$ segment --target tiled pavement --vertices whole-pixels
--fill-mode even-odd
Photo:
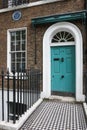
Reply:
[[[86,121],[83,109],[82,104],[71,103],[67,102],[62,102],[55,100],[56,101],[52,100],[47,100],[49,101],[43,101],[42,103],[28,119],[25,123],[20,130],[86,130]]]

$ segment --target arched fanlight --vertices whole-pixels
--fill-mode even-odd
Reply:
[[[59,32],[55,35],[53,37],[51,42],[53,43],[58,42],[56,43],[61,42],[71,42],[75,41],[74,38],[71,33],[64,31],[60,31],[62,32]]]

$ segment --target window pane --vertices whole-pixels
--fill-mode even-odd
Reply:
[[[25,50],[25,41],[22,41],[22,50]]]
[[[11,72],[14,71],[15,71],[15,63],[11,63]]]
[[[17,67],[16,71],[19,72],[23,72],[25,69],[25,63],[20,64],[22,63],[16,63],[16,67]]]
[[[11,62],[15,62],[15,54],[13,54],[15,53],[11,54]]]
[[[17,31],[16,34],[16,40],[21,40],[20,33],[20,31]]]
[[[11,42],[11,51],[15,51],[15,42]]]
[[[19,51],[20,49],[20,41],[17,41],[16,44],[16,51]]]
[[[26,52],[22,53],[22,62],[25,62],[25,53]]]
[[[19,53],[16,53],[16,62],[21,62],[21,53],[17,52]]]
[[[20,72],[22,71],[22,67],[21,63],[18,63],[16,64],[17,70],[15,71]]]
[[[22,71],[26,70],[25,69],[25,63],[22,63]]]
[[[15,41],[15,32],[11,32],[11,41]]]
[[[23,30],[22,33],[22,40],[25,40],[26,38],[25,30]]]

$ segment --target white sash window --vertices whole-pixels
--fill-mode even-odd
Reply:
[[[9,45],[8,50],[8,60],[11,60],[7,63],[10,64],[7,66],[11,68],[10,69],[11,72],[15,70],[15,72],[21,72],[25,70],[26,68],[26,30],[25,29],[21,29],[21,30],[10,31],[9,33],[10,43],[8,43],[8,47]]]

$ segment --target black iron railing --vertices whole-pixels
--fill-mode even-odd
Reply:
[[[2,121],[7,120],[9,123],[10,119],[11,121],[12,119],[14,124],[24,112],[32,106],[40,97],[40,90],[42,82],[42,75],[40,70],[33,69],[32,71],[32,69],[21,73],[15,73],[14,71],[12,75],[11,75],[8,70],[5,74],[3,70],[0,76],[1,94],[0,93],[2,101],[0,99],[0,106],[2,106],[2,108],[0,108],[0,113],[2,113],[1,118]]]
[[[3,8],[7,7],[11,7],[21,5],[30,3],[29,2],[29,0],[3,0],[3,4],[2,2]]]
[[[85,72],[85,100],[87,104],[87,72]]]
[[[87,72],[85,70],[83,76],[84,74],[84,89],[85,99],[86,104],[87,102]]]

